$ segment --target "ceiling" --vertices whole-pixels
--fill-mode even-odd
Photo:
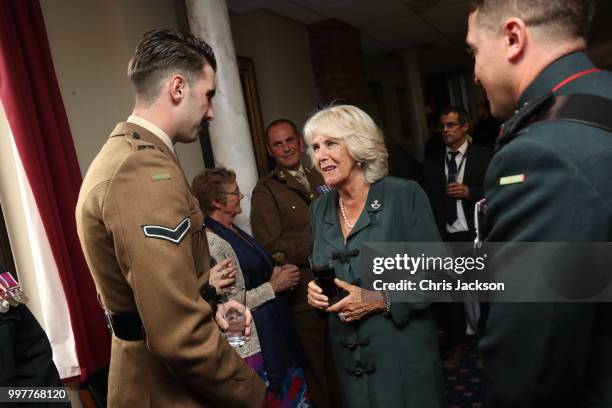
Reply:
[[[337,18],[361,30],[364,52],[367,56],[382,55],[404,49],[413,49],[423,46],[432,47],[463,46],[465,34],[465,4],[468,0],[293,0],[227,0],[229,10],[237,14],[243,14],[262,9],[266,9],[294,20],[308,24],[331,18]]]
[[[267,0],[227,0],[229,11],[238,14],[245,14],[259,10],[267,10],[297,21],[308,24],[335,17],[361,30],[363,52],[367,56],[383,56],[407,50],[420,49],[423,66],[429,67],[428,71],[447,71],[471,67],[472,61],[465,51],[467,0]],[[612,40],[612,0],[597,0],[598,10],[592,31],[595,43]]]

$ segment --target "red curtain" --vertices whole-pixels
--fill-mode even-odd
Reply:
[[[59,273],[68,305],[76,344],[76,350],[81,368],[81,381],[86,380],[87,376],[99,368],[108,365],[110,350],[110,341],[102,310],[98,303],[95,288],[83,256],[76,231],[75,208],[82,180],[66,114],[54,71],[39,0],[0,0],[0,95],[18,151],[34,196]]]

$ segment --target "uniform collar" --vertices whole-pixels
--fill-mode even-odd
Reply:
[[[127,120],[128,123],[132,123],[142,127],[146,129],[151,133],[160,139],[168,148],[172,153],[176,155],[175,149],[171,139],[168,134],[156,125],[149,121],[143,118],[136,115],[130,115]]]
[[[296,179],[291,171],[278,165],[277,164],[273,171],[274,174],[277,179],[285,183],[286,186],[295,190],[301,191],[305,194],[310,195],[310,192],[306,190],[304,186]],[[303,170],[305,175],[310,183],[309,172],[305,168],[300,165],[300,170]],[[311,190],[313,187],[311,183]]]
[[[291,174],[291,175],[295,177],[295,176],[298,172],[302,172],[305,176],[306,175],[306,171],[301,162],[300,163],[299,168],[296,170],[291,170],[287,169],[285,170]]]
[[[161,139],[149,131],[145,128],[130,122],[122,122],[117,124],[110,136],[111,137],[122,135],[131,135],[133,139],[139,139],[152,144],[158,148],[180,167],[177,157]]]
[[[561,57],[545,68],[527,88],[521,96],[518,105],[519,108],[523,106],[528,102],[551,92],[553,88],[566,79],[582,71],[590,69],[595,67],[588,57],[586,53],[582,51],[577,51]]]

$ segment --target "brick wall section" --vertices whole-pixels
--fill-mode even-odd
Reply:
[[[359,30],[337,19],[330,19],[308,25],[308,29],[312,64],[319,101],[326,105],[337,99],[354,105],[369,100],[367,81],[364,68],[363,57]]]

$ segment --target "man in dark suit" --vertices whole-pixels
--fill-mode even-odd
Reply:
[[[288,295],[289,304],[305,357],[304,368],[307,382],[314,406],[318,408],[335,407],[340,405],[336,374],[328,342],[326,319],[307,303],[307,284],[314,278],[308,266],[307,258],[311,253],[311,234],[309,212],[310,203],[317,198],[322,191],[321,186],[325,184],[322,177],[316,170],[308,168],[302,164],[302,156],[304,149],[304,142],[294,123],[287,119],[276,119],[266,129],[267,151],[275,159],[276,167],[272,172],[259,180],[253,191],[251,217],[252,230],[255,237],[277,261],[292,263],[300,267],[300,275],[298,284]],[[292,279],[288,276],[284,279]]]
[[[429,197],[440,235],[447,242],[469,242],[474,240],[475,236],[474,220],[473,216],[475,203],[484,197],[483,188],[484,176],[492,155],[492,150],[468,143],[468,132],[470,127],[469,114],[462,107],[449,107],[440,114],[440,129],[446,149],[435,152],[426,158],[424,165],[424,187]],[[466,317],[463,303],[452,303],[441,307],[447,313],[447,344],[449,352],[444,364],[447,369],[458,369],[463,352],[466,329]]]
[[[523,242],[612,241],[612,190],[609,176],[612,171],[612,133],[607,126],[596,126],[580,118],[547,120],[547,116],[556,114],[559,102],[579,97],[582,102],[573,108],[605,120],[612,98],[612,74],[596,68],[585,54],[586,38],[593,13],[593,2],[589,0],[565,0],[561,2],[545,0],[480,0],[473,2],[469,18],[467,41],[475,56],[475,78],[486,90],[494,117],[506,119],[485,179],[485,194],[488,208],[485,220],[487,240],[493,242]],[[612,303],[492,303],[485,336],[481,343],[489,384],[489,407],[611,407],[612,400]],[[519,273],[520,256],[515,256],[498,263],[509,271]],[[592,270],[578,267],[573,273],[577,280],[588,279]]]

